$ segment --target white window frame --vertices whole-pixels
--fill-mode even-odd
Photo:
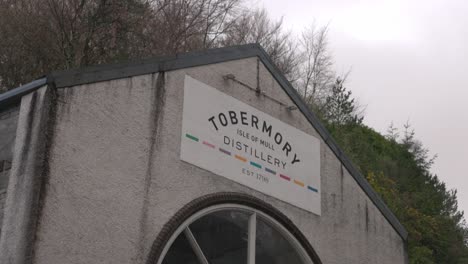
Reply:
[[[189,227],[194,222],[202,217],[215,212],[222,211],[227,211],[231,210],[236,211],[240,211],[249,214],[248,229],[248,239],[247,264],[255,264],[255,252],[256,226],[257,217],[259,217],[263,220],[268,223],[282,235],[293,247],[299,255],[304,264],[313,264],[312,260],[300,243],[287,229],[272,217],[256,209],[242,205],[227,203],[225,204],[214,205],[203,209],[190,216],[177,228],[165,245],[157,262],[157,264],[161,264],[170,248],[177,237],[183,232],[184,232],[190,244],[200,263],[205,264],[209,264],[203,252],[198,244]]]

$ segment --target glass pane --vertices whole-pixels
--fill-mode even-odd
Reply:
[[[256,240],[256,264],[301,264],[303,263],[296,249],[285,239],[281,233],[276,230],[268,223],[264,221],[259,217],[257,217]]]
[[[162,263],[165,264],[199,264],[198,260],[187,239],[184,233],[181,233],[173,243],[170,248],[165,257]]]
[[[237,211],[220,211],[205,216],[199,219],[190,225],[190,229],[210,264],[243,264],[247,263],[248,224],[249,215],[245,213]]]

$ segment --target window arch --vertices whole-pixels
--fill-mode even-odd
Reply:
[[[153,245],[147,264],[174,264],[178,263],[197,264],[270,264],[280,263],[303,264],[322,264],[317,255],[300,231],[293,225],[291,221],[280,212],[257,198],[243,194],[229,193],[207,195],[195,200],[188,204],[167,223]]]

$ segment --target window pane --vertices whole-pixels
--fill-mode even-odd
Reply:
[[[189,243],[184,233],[181,233],[173,243],[170,248],[165,257],[162,263],[165,264],[199,264],[198,260]]]
[[[210,264],[243,264],[247,263],[248,224],[249,215],[245,213],[237,211],[220,211],[204,216],[189,226],[194,236]]]
[[[299,264],[303,263],[295,248],[285,239],[281,233],[276,230],[268,223],[264,221],[259,217],[257,217],[256,240],[256,264]]]

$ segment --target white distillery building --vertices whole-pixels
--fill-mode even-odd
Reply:
[[[259,45],[245,45],[165,57],[130,63],[95,67],[54,73],[0,95],[0,201],[1,205],[0,264],[96,263],[185,264],[278,264],[282,263],[383,264],[407,263],[407,232],[365,179],[354,167],[285,78],[277,70]]]

